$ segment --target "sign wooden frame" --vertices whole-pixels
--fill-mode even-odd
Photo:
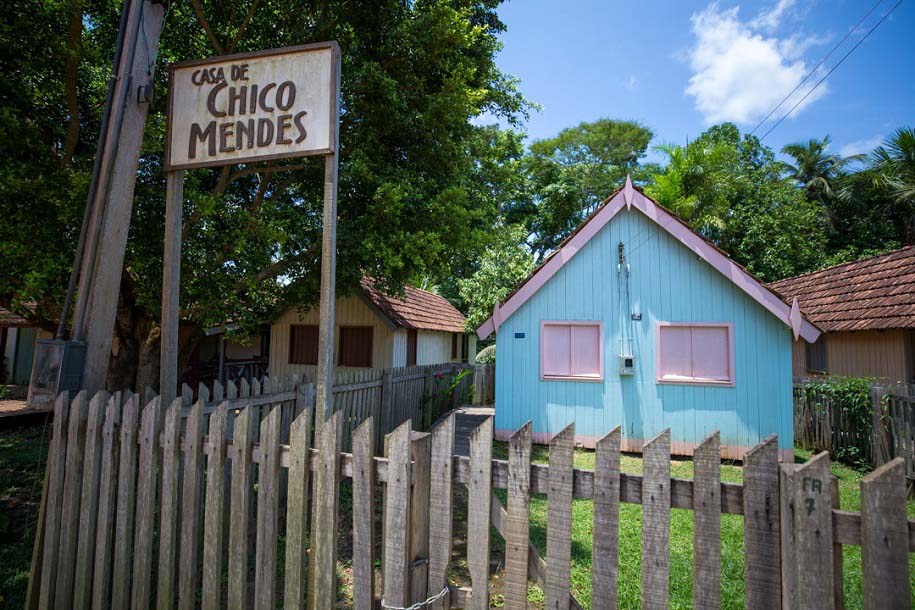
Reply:
[[[183,185],[185,170],[189,169],[264,162],[278,159],[323,156],[325,160],[322,249],[319,314],[319,356],[316,374],[316,430],[320,429],[327,414],[333,412],[332,399],[336,257],[336,227],[337,205],[341,55],[337,42],[331,41],[283,48],[213,57],[203,60],[176,62],[169,67],[169,90],[166,129],[165,169],[167,178],[160,353],[160,396],[163,404],[170,404],[177,394],[177,372]],[[175,116],[175,71],[192,67],[202,67],[321,50],[331,50],[327,141],[330,147],[249,157],[233,158],[174,164],[171,158],[173,120]]]
[[[333,135],[339,118],[339,80],[340,52],[339,45],[333,41],[221,56],[215,56],[201,60],[190,60],[172,63],[169,67],[168,80],[168,97],[166,121],[166,133],[165,172],[189,169],[258,162],[289,158],[299,158],[309,156],[323,156],[334,154],[335,139]],[[231,62],[266,58],[320,50],[330,50],[331,54],[329,131],[333,145],[329,148],[289,153],[280,153],[240,159],[223,159],[204,161],[174,165],[171,158],[171,144],[173,119],[175,115],[174,102],[174,78],[176,70],[198,67],[204,67]]]

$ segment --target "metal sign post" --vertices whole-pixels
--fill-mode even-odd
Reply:
[[[325,156],[325,169],[319,341],[319,357],[317,369],[317,420],[319,426],[331,410],[331,381],[333,373],[336,232],[337,166],[340,72],[340,51],[335,41],[174,64],[170,69],[166,162],[167,186],[166,234],[163,278],[160,389],[163,404],[168,404],[177,395],[177,376],[181,219],[183,175],[185,169],[317,155]]]

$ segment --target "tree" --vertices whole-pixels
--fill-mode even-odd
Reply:
[[[806,190],[809,199],[815,199],[825,202],[835,196],[834,187],[846,172],[849,165],[862,161],[865,155],[854,155],[847,157],[826,153],[830,143],[830,136],[826,135],[823,139],[812,138],[805,143],[789,144],[783,147],[782,152],[794,158],[794,164],[782,163],[788,176]]]
[[[868,156],[865,168],[844,177],[835,204],[840,221],[841,241],[836,241],[852,257],[869,250],[883,251],[897,247],[901,244],[915,244],[915,131],[910,127],[900,127]]]
[[[530,275],[534,268],[534,258],[525,243],[526,229],[520,225],[506,225],[495,229],[490,244],[481,255],[478,271],[469,277],[458,281],[460,294],[467,311],[467,331],[472,332],[492,314],[494,306],[509,294],[516,286]]]
[[[478,234],[492,227],[498,213],[491,199],[476,196],[469,179],[484,140],[471,119],[486,113],[516,123],[528,108],[513,79],[499,71],[494,62],[503,25],[496,14],[497,0],[433,0],[411,3],[389,0],[367,3],[306,0],[254,0],[244,12],[231,5],[173,2],[160,46],[155,95],[145,136],[115,329],[117,350],[108,384],[113,387],[154,385],[158,376],[158,324],[164,207],[163,160],[167,62],[332,39],[341,43],[343,65],[337,283],[344,292],[365,272],[394,292],[418,274],[447,278],[454,260],[472,249]],[[0,304],[24,314],[50,330],[65,288],[88,185],[105,87],[119,17],[117,4],[54,0],[38,4],[13,0],[0,33],[0,210],[5,221],[0,229]],[[313,159],[189,171],[185,183],[181,315],[197,329],[231,320],[249,330],[285,307],[315,304],[318,295],[323,165]],[[199,336],[199,330],[181,346],[186,359]]]
[[[508,221],[525,223],[531,237],[531,248],[538,261],[552,250],[588,216],[612,191],[623,183],[627,174],[634,173],[638,180],[639,161],[644,155],[653,134],[651,130],[635,122],[605,119],[562,130],[556,137],[533,142],[523,164],[533,196],[525,205],[514,209]]]
[[[824,211],[820,202],[807,200],[791,181],[782,175],[782,166],[775,160],[774,153],[753,136],[741,135],[735,125],[728,123],[712,127],[686,146],[667,145],[659,148],[668,158],[668,164],[653,176],[645,192],[676,213],[702,235],[726,251],[736,260],[766,282],[818,268],[823,259],[826,240],[823,222]]]

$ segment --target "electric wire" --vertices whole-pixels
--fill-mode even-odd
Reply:
[[[749,133],[751,135],[757,131],[781,106],[787,102],[790,98],[826,61],[860,26],[884,0],[878,0],[854,26],[845,35],[804,77]]]
[[[865,34],[827,73],[786,113],[774,124],[769,129],[764,135],[760,137],[760,143],[779,125],[789,116],[793,113],[795,109],[825,81],[876,29],[880,24],[887,19],[904,0],[898,0],[898,2],[878,21]]]

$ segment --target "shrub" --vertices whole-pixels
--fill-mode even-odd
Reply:
[[[476,362],[480,364],[494,364],[496,360],[496,348],[495,344],[483,348],[476,356]]]
[[[821,381],[811,382],[805,388],[807,403],[813,403],[818,410],[830,407],[840,418],[846,431],[855,433],[849,437],[857,441],[842,444],[834,444],[833,453],[836,459],[858,467],[865,467],[867,449],[873,428],[872,389],[876,382],[874,378],[860,377],[831,377]]]

